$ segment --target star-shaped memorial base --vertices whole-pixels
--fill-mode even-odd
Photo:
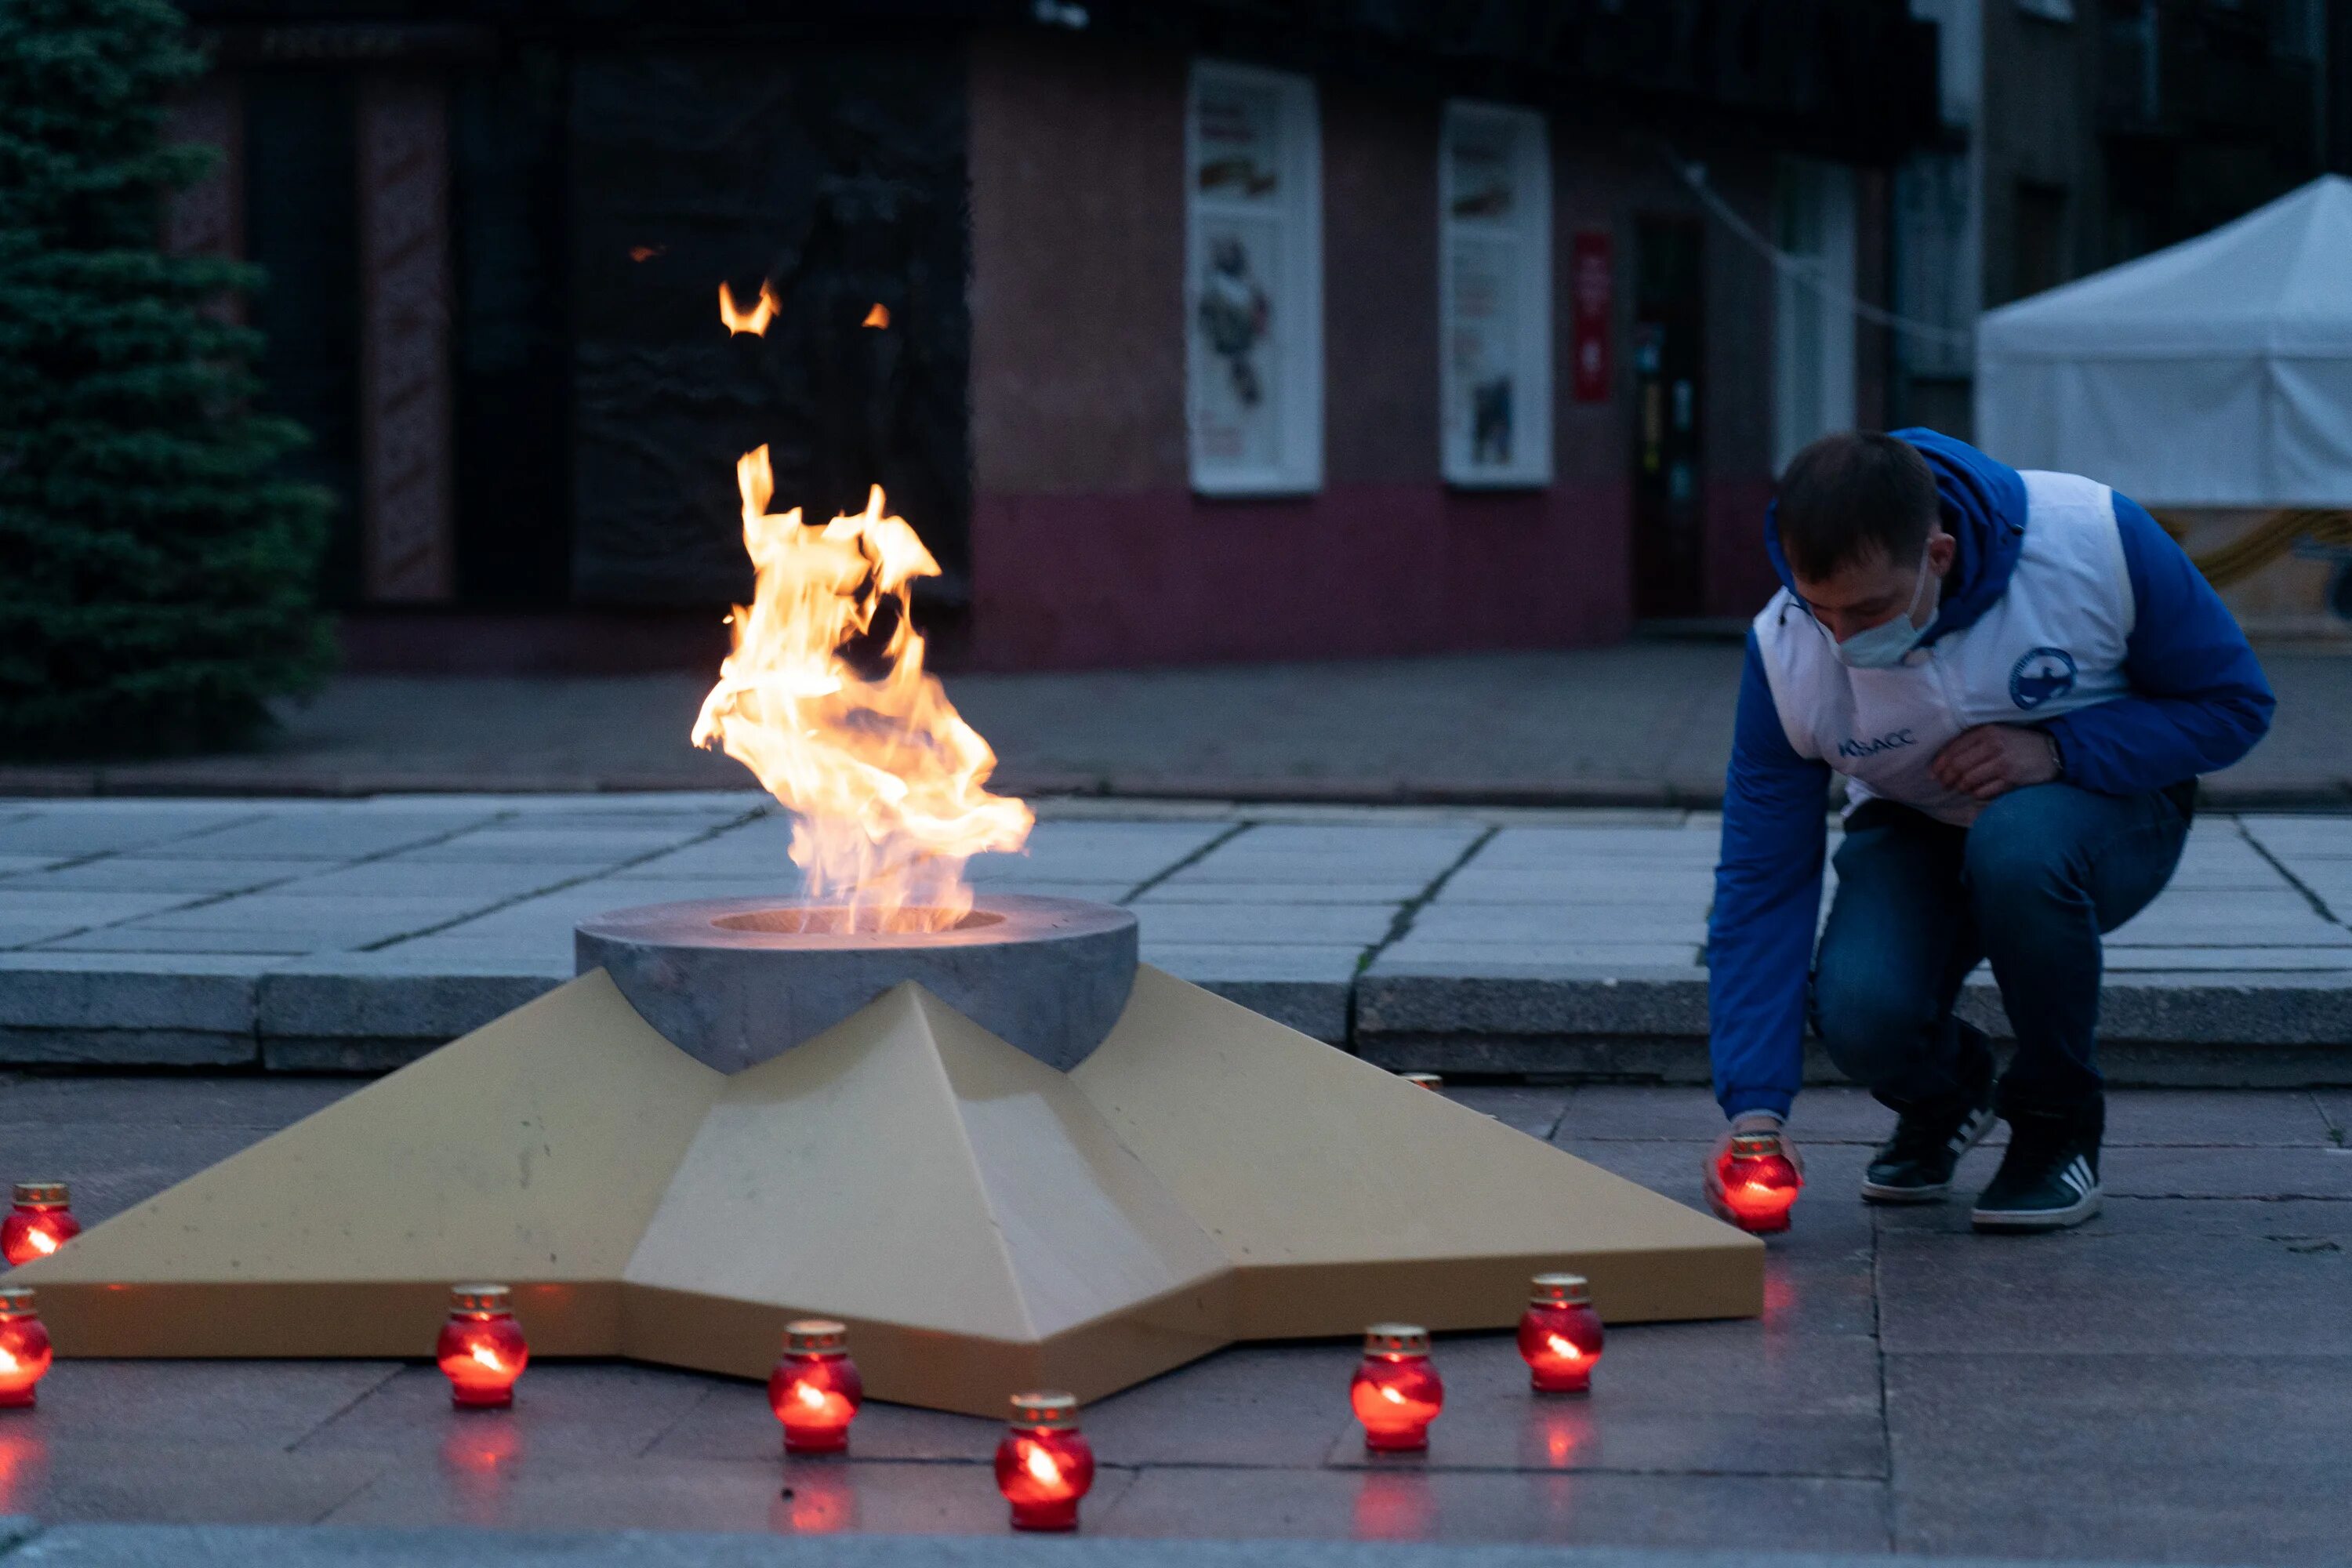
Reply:
[[[1582,1272],[1608,1322],[1758,1315],[1764,1249],[1755,1239],[1425,1089],[1147,966],[1112,1034],[1068,1074],[1007,1045],[908,982],[806,1043],[729,1077],[690,1058],[646,1024],[601,970],[583,976],[83,1234],[58,1256],[19,1269],[65,1356],[422,1357],[430,1353],[452,1282],[504,1281],[536,1356],[620,1357],[763,1378],[793,1317],[843,1319],[871,1394],[887,1400],[994,1416],[1015,1391],[1051,1386],[1096,1399],[1239,1340],[1344,1335],[1391,1319],[1451,1331],[1515,1323],[1536,1271]]]

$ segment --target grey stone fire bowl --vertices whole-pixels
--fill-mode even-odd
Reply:
[[[576,972],[604,967],[627,1000],[656,1031],[697,1058],[729,1074],[774,1057],[839,1022],[903,981],[918,981],[946,1004],[1034,1058],[1064,1071],[1076,1066],[1103,1040],[1127,1004],[1138,963],[1137,921],[1123,909],[1082,900],[1012,895],[982,895],[961,926],[939,933],[855,933],[822,929],[826,913],[774,898],[697,900],[621,910],[595,917],[575,927]]]

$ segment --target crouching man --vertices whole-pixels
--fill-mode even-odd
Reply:
[[[1792,459],[1767,520],[1765,546],[1784,586],[1752,624],[1737,715],[1708,948],[1714,1087],[1734,1131],[1779,1137],[1799,1087],[1807,1013],[1835,1063],[1897,1116],[1862,1184],[1865,1201],[1916,1204],[1947,1196],[1959,1159],[2000,1118],[2011,1128],[2007,1152],[1971,1215],[1978,1229],[2042,1230],[2075,1225],[2098,1211],[2105,1100],[2095,1052],[2104,935],[2146,907],[2170,879],[2189,828],[2198,774],[2234,763],[2267,730],[2274,699],[2244,635],[2192,564],[2140,506],[2084,477],[2011,469],[1956,439],[1915,429],[1824,437]],[[1999,1082],[1985,1035],[1952,1016],[1959,986],[1988,960],[2017,1041]],[[1831,772],[1846,775],[1848,802],[1833,903],[1815,950]],[[1715,1159],[1708,1161],[1709,1199],[1728,1217]]]

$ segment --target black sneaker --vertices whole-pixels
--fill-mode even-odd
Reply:
[[[1991,1184],[1981,1194],[1971,1214],[1972,1225],[1979,1230],[2012,1231],[2054,1230],[2079,1224],[2098,1213],[2102,1201],[2099,1167],[2104,1107],[2096,1103],[2081,1112],[2058,1114],[2013,1112],[2008,1117],[2011,1131],[2008,1151]]]
[[[1974,1094],[1930,1107],[1915,1107],[1901,1113],[1892,1136],[1877,1149],[1860,1185],[1864,1201],[1884,1204],[1925,1203],[1947,1197],[1958,1159],[1985,1137],[1996,1120],[1990,1080]]]

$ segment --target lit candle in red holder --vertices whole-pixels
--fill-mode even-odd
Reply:
[[[61,1182],[25,1182],[13,1184],[13,1206],[0,1225],[0,1254],[12,1267],[55,1254],[64,1244],[81,1232],[81,1226],[70,1212],[68,1184]]]
[[[1433,1091],[1442,1091],[1444,1088],[1444,1079],[1440,1074],[1426,1072],[1406,1072],[1399,1075],[1406,1081]]]
[[[1789,1214],[1802,1187],[1801,1176],[1783,1151],[1777,1133],[1735,1133],[1718,1162],[1717,1170],[1725,1202],[1741,1229],[1757,1234],[1778,1233],[1790,1228]]]
[[[1517,1345],[1531,1372],[1533,1387],[1539,1392],[1580,1393],[1589,1391],[1593,1370],[1602,1352],[1604,1333],[1601,1321],[1591,1307],[1588,1282],[1582,1276],[1548,1272],[1532,1278],[1530,1301],[1517,1329]]]
[[[34,1308],[34,1292],[30,1288],[0,1286],[0,1408],[28,1408],[36,1404],[36,1385],[50,1366],[53,1356],[51,1342]]]
[[[838,1452],[846,1449],[849,1428],[863,1401],[863,1378],[846,1351],[846,1331],[843,1323],[824,1320],[802,1320],[786,1324],[784,1350],[768,1383],[771,1407],[783,1426],[785,1452],[798,1454]]]
[[[439,1367],[451,1383],[453,1402],[460,1406],[498,1407],[511,1405],[513,1384],[527,1366],[529,1356],[525,1337],[511,1313],[509,1288],[496,1284],[465,1284],[452,1287],[449,1314],[440,1331],[436,1351]]]
[[[1009,1428],[995,1452],[994,1466],[999,1489],[1011,1505],[1011,1521],[1015,1530],[1066,1531],[1077,1527],[1079,1501],[1090,1489],[1096,1467],[1091,1448],[1077,1426],[1076,1397],[1062,1393],[1034,1393],[1013,1396]]]
[[[1411,1451],[1427,1447],[1427,1426],[1442,1411],[1444,1384],[1429,1358],[1429,1338],[1418,1325],[1375,1324],[1366,1331],[1364,1356],[1351,1382],[1350,1401],[1355,1415],[1365,1429],[1367,1448],[1379,1451]]]

